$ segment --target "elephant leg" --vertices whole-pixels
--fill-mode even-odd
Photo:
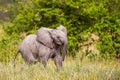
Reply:
[[[42,56],[41,61],[44,67],[46,67],[49,57],[50,53],[46,54],[43,58]]]
[[[62,59],[60,55],[56,55],[53,59],[55,64],[57,68],[57,71],[60,71],[60,69],[62,66]]]
[[[45,57],[41,59],[41,61],[44,67],[46,67],[48,61],[49,60]]]
[[[47,63],[47,60],[44,58],[42,58],[41,61],[44,67],[46,67]]]
[[[36,63],[37,61],[34,57],[32,53],[30,52],[32,51],[27,50],[23,52],[22,55],[23,58],[26,64]]]

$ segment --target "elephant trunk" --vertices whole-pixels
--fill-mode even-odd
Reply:
[[[67,46],[68,45],[64,45],[62,49],[62,61],[64,61],[66,53],[68,52],[66,50]]]

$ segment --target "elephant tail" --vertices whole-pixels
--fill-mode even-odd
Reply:
[[[14,68],[15,66],[15,62],[16,58],[20,51],[18,50],[15,55],[14,58]]]

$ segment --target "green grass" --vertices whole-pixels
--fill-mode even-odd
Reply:
[[[22,63],[18,62],[16,64],[16,68],[13,67],[13,63],[11,62],[5,63],[1,63],[0,66],[0,80],[120,80],[120,63],[114,61],[108,62],[102,62],[94,61],[90,62],[87,60],[80,61],[79,58],[74,59],[70,58],[68,58],[63,62],[63,66],[60,72],[58,72],[57,73],[56,68],[52,60],[49,60],[46,68],[43,67],[41,63],[38,63],[34,65],[26,65]]]

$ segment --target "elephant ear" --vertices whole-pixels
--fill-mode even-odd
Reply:
[[[41,43],[45,46],[50,47],[48,48],[53,48],[54,47],[52,38],[51,37],[49,33],[50,32],[53,30],[48,28],[42,27],[37,31],[37,35],[36,33],[37,37],[36,40]]]

